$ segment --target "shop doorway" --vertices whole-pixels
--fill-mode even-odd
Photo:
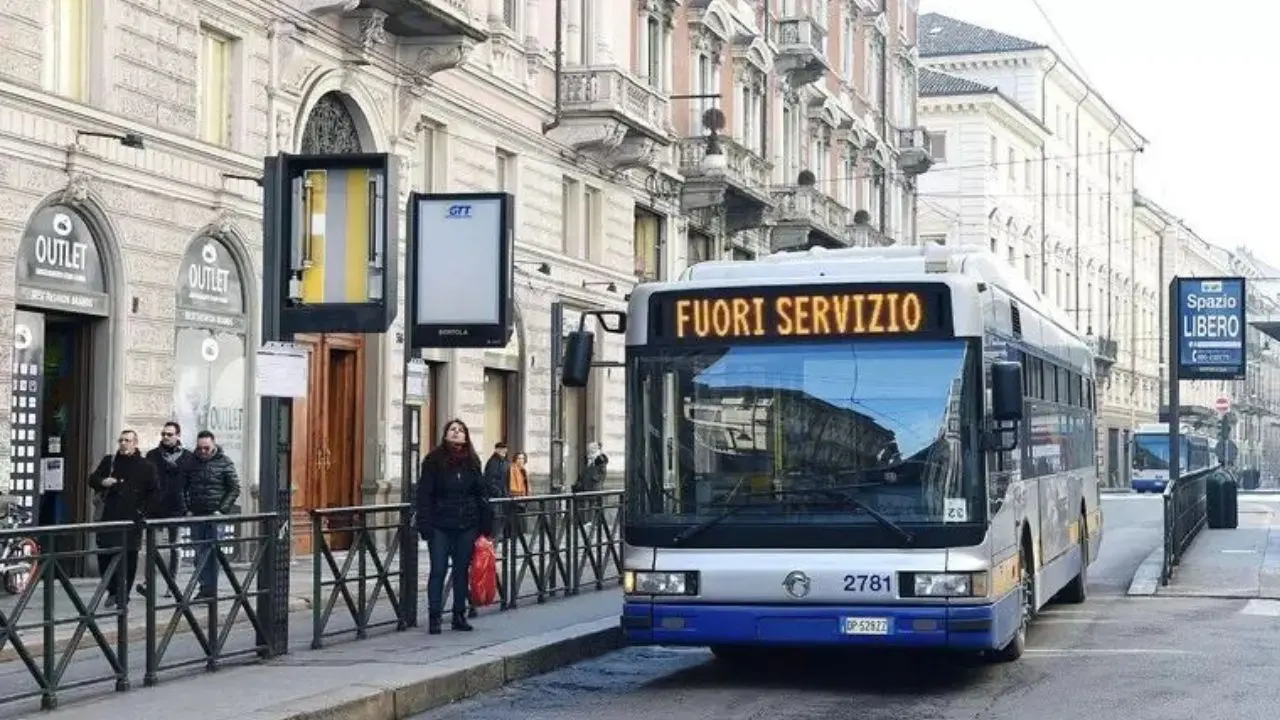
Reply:
[[[309,376],[307,397],[293,400],[291,477],[292,483],[293,544],[295,553],[306,554],[314,551],[308,509],[343,507],[359,504],[364,455],[364,404],[365,349],[363,336],[346,334],[298,335],[294,341],[309,348]],[[351,534],[339,532],[328,535],[330,549],[341,550],[351,547]],[[341,529],[343,517],[327,524],[330,529]]]
[[[96,317],[18,309],[15,320],[15,372],[13,430],[14,475],[12,479],[14,493],[31,506],[36,524],[45,525],[89,522],[93,520],[87,479],[99,460],[94,455],[94,403],[97,375],[101,372],[95,357],[95,328],[104,320]],[[71,552],[85,549],[85,536],[61,535],[53,551]],[[66,558],[61,561],[69,574],[80,575],[85,572],[86,558]]]

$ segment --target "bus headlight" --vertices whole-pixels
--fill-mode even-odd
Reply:
[[[987,595],[988,587],[988,576],[986,572],[962,573],[914,573],[914,597],[983,597]]]
[[[693,571],[666,572],[625,570],[622,576],[624,594],[647,595],[696,595],[698,591],[698,573]]]

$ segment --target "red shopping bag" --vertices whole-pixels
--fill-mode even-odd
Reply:
[[[469,587],[470,599],[473,607],[484,607],[494,603],[497,597],[497,566],[495,549],[491,540],[481,535],[475,542],[469,573]]]

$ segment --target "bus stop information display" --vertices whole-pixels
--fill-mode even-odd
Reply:
[[[941,285],[863,285],[856,286],[824,286],[714,289],[709,291],[655,294],[651,300],[652,338],[672,342],[713,342],[779,339],[828,339],[846,337],[949,336],[951,329],[948,287]]]
[[[1246,369],[1245,332],[1247,326],[1245,278],[1177,278],[1177,325],[1178,377],[1183,380],[1232,380],[1244,378]]]

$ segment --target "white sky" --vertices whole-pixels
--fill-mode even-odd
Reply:
[[[1273,168],[1279,160],[1274,126],[1280,114],[1280,0],[1229,0],[1215,4],[1161,0],[1038,0],[1061,39],[1057,37],[1033,0],[921,0],[920,13],[934,12],[1053,46],[1150,142],[1137,161],[1138,185],[1144,194],[1183,220],[1205,240],[1230,249],[1244,245],[1269,264],[1280,265],[1280,238],[1274,216],[1280,209],[1280,186]]]

